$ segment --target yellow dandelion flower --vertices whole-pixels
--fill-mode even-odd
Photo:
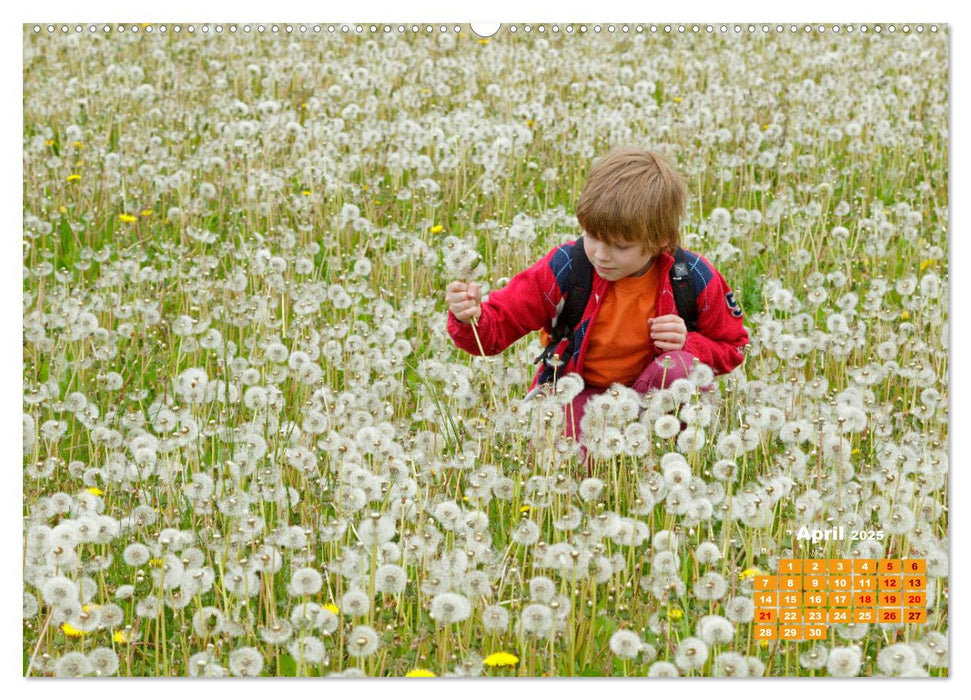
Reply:
[[[119,218],[122,222],[127,223],[133,223],[137,221],[137,217],[126,214],[119,214]]]
[[[682,99],[682,98],[677,96],[673,98],[673,101],[676,103],[681,103]]]
[[[124,630],[118,630],[113,633],[112,638],[114,642],[121,644],[126,644],[132,642],[131,634]]]
[[[47,146],[49,147],[54,145],[55,141],[52,139],[49,139],[45,140],[45,146]]]
[[[324,608],[325,609],[331,612],[336,615],[339,614],[339,610],[337,606],[336,605],[331,603],[332,604],[327,604],[323,606]]]
[[[683,618],[683,613],[681,609],[675,608],[670,608],[667,612],[668,618],[672,620],[677,620]]]
[[[740,579],[744,580],[749,578],[753,578],[758,575],[762,573],[758,568],[753,567],[745,570],[740,573]]]
[[[163,566],[164,563],[162,559],[158,558],[153,558],[149,560],[148,564],[150,567],[157,568]]]
[[[921,262],[920,266],[920,270],[923,271],[929,267],[929,266],[933,265],[934,261],[933,259],[926,259]]]
[[[63,205],[59,207],[59,212],[62,214],[67,214],[67,208]]]
[[[768,129],[770,125],[766,123],[762,125],[762,130],[764,131],[768,130]]]
[[[524,506],[520,507],[520,511],[521,513],[525,513],[530,512],[532,506],[528,505],[522,505]]]
[[[908,310],[905,309],[901,314],[900,317],[903,320],[907,320],[910,318],[910,314]]]
[[[491,667],[495,667],[512,666],[519,662],[519,658],[512,654],[507,652],[496,652],[486,657],[483,661],[484,664]]]
[[[310,196],[312,193],[312,191],[308,189],[304,189],[303,191],[302,189],[302,195],[306,197],[306,196]]]
[[[477,40],[477,43],[484,46],[489,44],[491,39],[487,38],[481,38]]]
[[[526,121],[527,126],[531,128],[535,125],[535,124],[534,120],[530,119]]]
[[[83,636],[85,632],[78,630],[66,622],[62,624],[61,629],[66,636],[75,638]]]
[[[84,490],[96,496],[100,496],[104,494],[104,492],[100,489],[96,487],[89,487]]]
[[[369,186],[365,184],[363,185],[362,186],[362,191],[366,192],[369,188]]]
[[[83,148],[83,145],[81,141],[74,141],[72,145],[76,148]]]
[[[75,182],[80,180],[82,175],[78,174],[72,174],[68,176],[67,175],[66,181],[69,182]]]
[[[143,209],[139,214],[143,217],[149,217],[153,215],[154,211],[151,209]]]
[[[851,449],[851,455],[854,454],[858,454],[860,453],[860,449],[858,448],[855,448]]]
[[[429,670],[420,668],[416,668],[406,673],[405,677],[436,677],[435,673]]]
[[[442,232],[443,230],[443,226],[441,225],[435,225],[430,228],[430,232],[434,234],[437,234]]]

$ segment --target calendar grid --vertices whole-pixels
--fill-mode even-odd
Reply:
[[[757,575],[754,580],[755,625],[754,636],[760,640],[803,641],[827,639],[829,625],[844,623],[888,623],[919,624],[927,621],[926,559],[780,559],[777,574]]]

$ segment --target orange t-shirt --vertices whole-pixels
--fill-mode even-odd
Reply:
[[[628,277],[615,281],[610,285],[591,328],[582,375],[585,383],[599,387],[605,387],[617,382],[628,386],[638,377],[655,353],[651,341],[648,320],[655,316],[656,301],[659,284],[659,264],[654,264],[641,277]]]

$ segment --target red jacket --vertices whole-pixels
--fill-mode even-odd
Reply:
[[[571,254],[575,241],[553,248],[544,258],[512,278],[506,286],[491,293],[483,303],[477,329],[485,355],[496,355],[526,334],[543,329],[550,334],[570,284]],[[688,258],[692,287],[695,292],[698,315],[696,331],[688,332],[683,350],[697,357],[717,374],[728,373],[743,362],[741,348],[750,341],[742,322],[742,312],[726,282],[710,263],[699,255],[686,251]],[[611,282],[605,280],[594,271],[592,291],[582,317],[574,331],[574,353],[556,373],[561,376],[571,372],[581,373],[592,326]],[[656,316],[678,314],[669,274],[674,261],[673,256],[663,253],[658,256],[660,278],[656,306]],[[480,353],[471,325],[462,323],[449,311],[447,329],[457,347],[475,355]],[[533,381],[534,387],[542,373],[542,366]],[[652,346],[655,356],[662,353]]]

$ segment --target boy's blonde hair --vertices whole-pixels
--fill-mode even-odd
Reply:
[[[639,242],[644,250],[673,252],[680,242],[680,220],[685,211],[687,196],[685,180],[664,156],[644,150],[630,147],[612,150],[591,168],[577,205],[577,219],[585,232],[607,243]]]

